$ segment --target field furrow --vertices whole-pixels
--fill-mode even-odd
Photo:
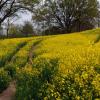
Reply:
[[[6,63],[7,61],[8,63],[17,52],[18,50],[19,52],[20,48],[24,46],[28,40],[27,38],[26,40],[24,39],[21,40],[21,39],[16,40],[18,41],[14,40],[10,39],[12,40],[4,40],[0,41],[0,45],[1,43],[0,48],[0,67],[3,67]]]

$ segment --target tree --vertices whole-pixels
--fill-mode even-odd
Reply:
[[[16,0],[1,0],[0,3],[0,25],[3,21],[4,22],[5,19],[9,17],[17,11],[18,11],[19,8],[17,7],[15,7]]]
[[[6,19],[14,14],[20,10],[27,10],[32,11],[31,7],[32,9],[35,3],[37,3],[38,0],[0,0],[0,24],[6,20]]]
[[[59,32],[67,33],[65,32],[69,33],[73,31],[74,28],[74,31],[79,31],[93,28],[94,27],[94,23],[95,19],[98,15],[98,4],[97,0],[59,0],[61,1],[57,0],[45,0],[43,4],[38,8],[36,8],[35,13],[33,16],[33,19],[37,22],[43,25],[46,25],[48,27],[53,27],[51,26],[58,27]],[[89,27],[85,24],[88,23]]]
[[[2,24],[3,27],[5,27],[5,33],[8,38],[9,36],[9,30],[11,26],[12,28],[12,24],[19,19],[19,16],[17,14],[13,14],[13,15],[7,18]]]
[[[100,28],[100,10],[98,16],[96,19],[97,23],[96,23],[98,28],[99,26]]]
[[[9,30],[8,35],[9,33],[9,37],[22,37],[22,32],[21,34],[22,27],[23,26],[19,25],[10,24]]]
[[[32,24],[30,22],[26,21],[24,24],[24,26],[22,28],[22,34],[26,36],[31,35],[36,35],[34,33]]]
[[[1,25],[0,28],[0,36],[3,35],[3,29]]]

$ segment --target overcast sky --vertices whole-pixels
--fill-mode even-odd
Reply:
[[[19,24],[23,24],[23,22],[27,21],[31,21],[32,17],[31,13],[29,12],[26,13],[22,14],[24,13],[19,13],[20,18],[18,18],[20,19],[15,22]],[[100,0],[98,0],[99,1],[100,3]]]
[[[15,23],[18,24],[23,24],[23,22],[27,21],[31,21],[32,17],[32,14],[29,12],[25,13],[19,13],[19,15],[18,13],[19,17],[18,21],[17,19]]]

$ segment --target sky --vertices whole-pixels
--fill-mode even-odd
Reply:
[[[22,14],[24,13],[19,13],[20,18],[14,23],[18,24],[22,24],[26,21],[31,21],[32,18],[32,14],[29,12],[26,13]],[[100,3],[100,0],[98,0],[99,1]]]
[[[19,13],[19,15],[18,13],[19,17],[18,21],[17,19],[15,23],[18,24],[22,24],[26,21],[31,21],[32,17],[32,14],[29,12],[25,13]]]

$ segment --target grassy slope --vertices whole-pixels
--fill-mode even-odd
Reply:
[[[35,62],[33,63],[37,63],[39,59],[54,59],[52,58],[57,59],[59,59],[59,64],[60,68],[59,70],[63,73],[67,73],[69,68],[70,70],[71,68],[71,70],[79,66],[86,65],[88,66],[93,65],[100,64],[99,58],[100,56],[100,45],[99,38],[98,38],[100,34],[100,29],[93,29],[95,30],[86,31],[79,33],[69,34],[53,36],[50,38],[46,39],[40,43],[39,47],[40,48],[36,49],[35,54],[38,55],[33,61]],[[96,44],[95,42],[96,40]]]
[[[89,98],[98,98],[100,95],[100,87],[98,78],[100,75],[100,66],[99,68],[100,62],[100,43],[99,41],[100,29],[93,29],[95,30],[86,31],[78,33],[68,34],[61,35],[49,36],[44,37],[42,41],[38,44],[36,49],[33,52],[34,56],[33,59],[33,69],[29,67],[31,65],[26,66],[25,69],[18,69],[18,80],[17,99],[20,100],[23,98],[27,99],[29,98],[42,99],[46,97],[50,99],[54,98],[63,99],[67,98],[68,100],[72,99],[76,100],[82,98],[89,100],[92,100]],[[19,43],[17,43],[19,39],[13,39],[11,40],[0,40],[2,44],[0,53],[5,54],[1,52],[3,47],[10,55],[9,50],[7,47],[8,44],[12,47],[12,44],[14,48],[9,48],[13,51],[13,49],[17,46],[17,48]],[[18,54],[22,54],[21,51],[22,50],[24,50],[24,47],[18,51],[15,55],[15,56]],[[11,45],[10,43],[6,44],[5,46],[4,41],[11,41]],[[44,91],[44,86],[48,87]],[[55,90],[54,87],[58,89],[59,90]],[[22,42],[28,40],[26,39],[24,40]],[[19,55],[19,60],[21,61]],[[33,80],[35,77],[35,82]],[[83,95],[80,95],[80,91],[81,93]],[[4,55],[5,59],[6,55]],[[36,81],[36,87],[35,85],[34,87]],[[68,84],[70,88],[68,88]],[[62,88],[64,89],[66,90],[62,90]],[[73,84],[71,85],[70,86],[69,84]],[[65,82],[69,81],[68,82],[68,83]],[[38,37],[41,38],[43,37]],[[15,40],[17,41],[16,43]],[[12,42],[14,43],[13,45]],[[52,90],[52,95],[51,93]],[[69,94],[67,95],[64,94]]]
[[[79,33],[69,34],[54,36],[50,37],[52,38],[45,39],[45,40],[41,42],[38,49],[36,49],[35,54],[39,56],[35,56],[37,57],[33,59],[34,64],[33,66],[39,69],[39,71],[42,77],[43,81],[45,80],[49,82],[48,83],[52,84],[52,90],[54,94],[57,93],[55,94],[59,93],[60,97],[59,95],[58,98],[63,99],[68,98],[69,100],[72,99],[76,99],[76,100],[80,98],[80,99],[84,98],[85,99],[90,100],[94,98],[99,98],[100,96],[100,79],[99,81],[100,73],[100,41],[99,43],[100,35],[100,29],[93,29],[95,30],[86,31]],[[53,90],[53,86],[58,89],[57,92],[54,88]],[[46,94],[47,98],[49,98],[49,95]],[[57,95],[52,96],[55,98],[56,96]],[[48,88],[47,91],[49,91]],[[71,96],[72,98],[69,97]],[[66,97],[65,95],[66,93]]]
[[[32,70],[29,66],[23,70],[19,71],[19,76],[23,76],[22,77],[18,79],[17,99],[21,100],[22,98],[29,99],[27,98],[33,99],[31,98],[38,99],[42,99],[49,100],[47,99],[53,100],[51,99],[68,100],[81,100],[79,99],[86,100],[90,100],[95,99],[100,97],[100,79],[99,81],[100,73],[100,43],[99,41],[100,29],[93,29],[95,30],[86,31],[79,33],[70,34],[58,35],[50,36],[49,38],[47,37],[40,42],[37,46],[37,47],[34,51],[35,56],[33,58],[33,68]]]

